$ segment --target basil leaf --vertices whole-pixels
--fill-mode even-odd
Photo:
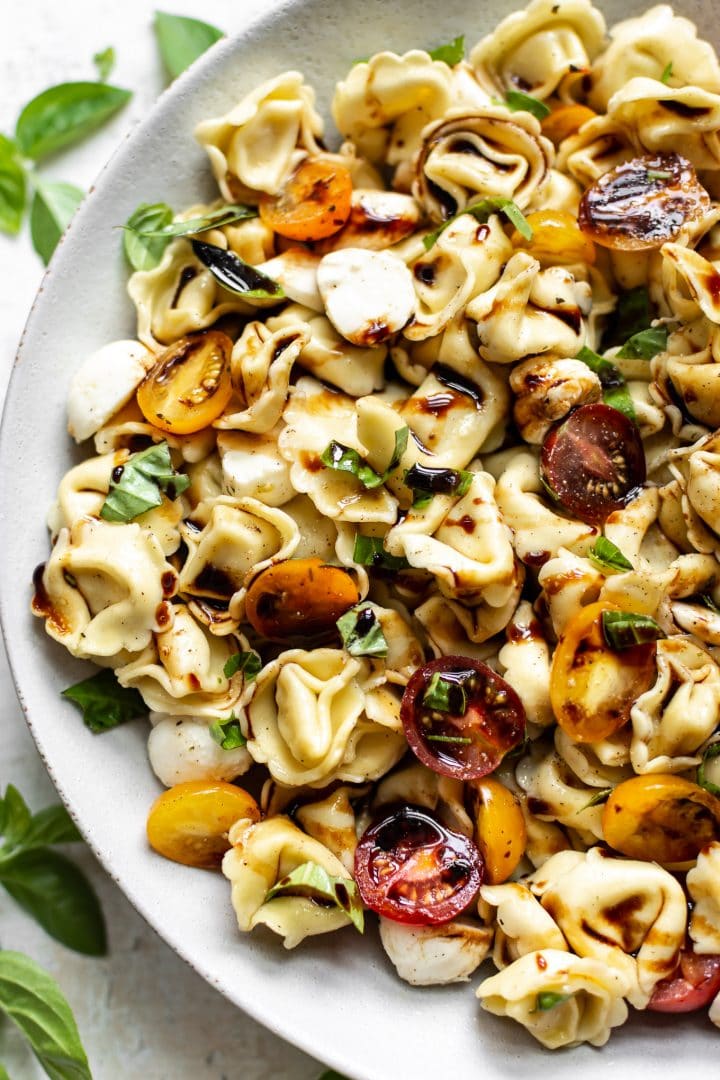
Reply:
[[[660,77],[660,81],[665,84],[668,83],[673,74],[673,63],[671,60],[665,67]]]
[[[0,883],[19,905],[37,921],[48,934],[69,948],[86,955],[104,955],[106,951],[106,937],[105,926],[98,898],[86,877],[70,860],[45,846],[22,852],[0,863]]]
[[[196,19],[156,11],[154,27],[157,42],[163,63],[171,79],[176,78],[213,44],[224,36],[223,32],[211,25]]]
[[[621,412],[630,419],[637,423],[637,418],[633,402],[626,385],[623,375],[613,363],[597,354],[585,346],[575,357],[587,365],[599,378],[602,386],[604,402]]]
[[[672,175],[670,171],[666,170],[648,169],[646,172],[647,181],[671,179]]]
[[[532,228],[514,201],[509,198],[498,196],[484,198],[469,205],[457,214],[447,220],[437,229],[423,238],[423,244],[426,252],[432,248],[441,234],[459,217],[470,212],[480,223],[485,223],[493,213],[503,213],[523,237],[528,241],[532,239]]]
[[[52,1080],[92,1080],[88,1062],[71,1009],[54,979],[28,957],[14,951],[0,950],[0,1008],[17,1026],[26,1038],[39,1063]]]
[[[226,662],[223,669],[225,677],[230,678],[240,670],[244,675],[246,683],[254,680],[262,667],[262,661],[259,655],[252,651],[247,652],[239,652],[231,656]]]
[[[229,204],[210,211],[200,217],[187,220],[155,225],[151,224],[142,224],[135,229],[141,236],[158,238],[162,237],[171,238],[183,237],[196,234],[214,228],[219,228],[237,221],[246,220],[258,217],[258,212],[256,208],[242,204]],[[129,221],[125,227],[131,227]]]
[[[602,348],[604,349],[617,345],[623,345],[627,339],[644,330],[650,328],[653,317],[648,291],[644,286],[640,286],[620,295],[616,308],[610,318],[609,324],[603,338]]]
[[[581,811],[601,804],[607,801],[613,790],[613,787],[598,790],[588,801],[588,802],[581,807]]]
[[[551,109],[542,101],[537,98],[518,90],[511,90],[507,92],[505,102],[510,111],[528,111],[540,121],[551,114]]]
[[[665,637],[657,622],[649,616],[621,611],[603,611],[601,620],[604,638],[609,647],[615,650],[621,650],[643,644],[654,642]]]
[[[65,807],[60,805],[52,805],[33,814],[29,827],[22,839],[22,846],[23,850],[54,844],[77,842],[82,841],[82,837]]]
[[[403,556],[393,556],[385,550],[382,537],[366,536],[359,533],[355,536],[353,556],[353,561],[360,565],[365,565],[387,570],[399,570],[409,568],[410,564]]]
[[[209,732],[212,739],[224,750],[232,750],[245,747],[248,742],[242,732],[239,720],[232,714],[226,721],[218,720],[212,723],[209,727]]]
[[[31,205],[30,220],[31,236],[34,248],[46,266],[84,196],[84,192],[70,183],[42,181],[35,178],[35,191]]]
[[[329,874],[324,868],[313,862],[306,862],[297,867],[289,874],[280,879],[268,892],[265,898],[266,902],[280,896],[306,896],[331,902],[347,914],[353,924],[360,933],[364,933],[364,913],[357,885],[352,879]]]
[[[0,804],[0,822],[5,841],[4,848],[6,849],[20,845],[24,839],[30,827],[32,818],[31,812],[19,791],[13,785],[8,784],[5,795]]]
[[[95,734],[110,730],[122,723],[147,714],[147,707],[138,691],[133,688],[121,687],[112,669],[102,669],[94,675],[64,690],[62,696],[73,702],[83,713],[83,722]]]
[[[468,706],[464,687],[460,683],[443,677],[437,670],[433,675],[424,693],[422,701],[424,706],[431,710],[445,712],[460,716],[464,715]]]
[[[398,466],[407,446],[409,431],[408,426],[395,430],[394,443],[394,450],[387,468],[382,474],[378,474],[360,455],[357,451],[336,441],[332,440],[321,455],[321,461],[326,467],[339,471],[345,471],[350,473],[354,476],[368,489],[373,489],[385,483],[389,476]]]
[[[668,332],[666,327],[657,327],[640,331],[629,338],[622,347],[617,354],[617,358],[640,359],[650,360],[658,353],[664,351],[667,347]]]
[[[589,559],[604,572],[619,573],[633,570],[633,565],[622,553],[614,543],[604,536],[599,535],[588,555]]]
[[[557,1005],[570,999],[574,995],[545,991],[537,994],[536,1003],[536,1011],[548,1011]]]
[[[163,254],[171,240],[156,232],[172,222],[173,211],[166,203],[147,204],[142,202],[130,216],[124,226],[123,247],[127,259],[134,270],[144,271],[153,269],[161,262]]]
[[[365,602],[355,606],[348,611],[335,622],[340,634],[345,648],[352,656],[362,656],[385,657],[388,653],[388,646],[379,620],[370,603]]]
[[[93,61],[97,68],[99,81],[105,83],[115,66],[116,56],[114,48],[110,46],[103,50],[97,53],[93,57]]]
[[[16,138],[24,155],[35,160],[39,160],[82,139],[105,122],[128,102],[132,96],[131,91],[97,82],[75,82],[61,84],[50,88],[31,100],[22,111],[16,125]]]
[[[317,1080],[350,1080],[345,1076],[333,1070],[326,1070]]]
[[[190,477],[174,471],[168,444],[163,442],[152,446],[144,451],[134,454],[122,465],[113,470],[109,492],[100,511],[100,517],[107,521],[124,522],[130,521],[152,508],[162,504],[162,491],[173,501],[190,485]]]
[[[26,175],[16,147],[13,141],[0,134],[0,231],[13,235],[19,233],[26,204]]]
[[[410,467],[404,474],[404,483],[412,489],[414,496],[413,509],[421,509],[429,504],[434,494],[451,494],[461,497],[467,493],[474,475],[471,471],[445,468],[431,468],[417,464]]]
[[[235,253],[194,239],[192,245],[195,254],[222,286],[230,291],[251,299],[267,299],[280,300],[285,298],[285,293],[279,284],[239,258]]]
[[[720,796],[720,786],[707,779],[705,773],[707,762],[720,755],[720,742],[716,742],[707,747],[704,752],[702,760],[697,769],[697,784],[716,796]]]
[[[452,67],[459,63],[464,59],[465,53],[465,35],[460,35],[451,42],[428,51],[432,60],[444,62]]]

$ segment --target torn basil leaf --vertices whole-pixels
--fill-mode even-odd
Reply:
[[[426,740],[433,742],[468,745],[472,743],[472,739],[468,737],[441,735],[426,735]]]
[[[658,327],[643,330],[633,335],[626,341],[617,354],[618,358],[651,360],[653,357],[667,348],[668,331],[666,327]]]
[[[95,734],[110,730],[125,722],[147,714],[148,709],[137,689],[121,687],[112,669],[102,669],[94,675],[62,691],[62,696],[73,702],[83,712],[83,722]]]
[[[707,779],[706,774],[706,767],[707,763],[720,755],[720,742],[716,742],[708,746],[705,750],[700,764],[697,769],[697,784],[715,796],[720,796],[720,786]]]
[[[27,185],[25,171],[17,147],[13,141],[0,134],[0,231],[13,235],[19,233],[26,204],[26,195]]]
[[[135,271],[144,271],[153,269],[161,262],[163,254],[170,241],[157,231],[172,223],[173,211],[166,203],[147,204],[142,202],[125,223],[123,237],[123,248],[128,261]]]
[[[105,49],[96,53],[93,57],[93,61],[96,67],[99,79],[102,83],[106,82],[115,65],[116,59],[115,49],[110,46]]]
[[[408,569],[410,565],[404,557],[392,555],[385,550],[382,537],[367,536],[357,533],[355,539],[353,557],[353,561],[360,565],[371,566],[379,569],[392,570]]]
[[[505,102],[510,111],[528,111],[540,121],[550,115],[551,109],[542,101],[537,98],[518,90],[511,90],[507,92]]]
[[[655,620],[648,616],[640,614],[621,611],[603,611],[601,620],[604,638],[609,647],[619,651],[639,645],[651,643],[664,638],[665,635]]]
[[[660,77],[660,81],[665,84],[669,84],[668,83],[673,74],[673,63],[671,60],[665,67]]]
[[[527,241],[531,240],[533,235],[532,228],[515,202],[509,198],[498,196],[484,198],[469,205],[457,214],[447,220],[437,229],[423,238],[423,246],[427,252],[432,248],[441,234],[459,217],[465,214],[471,214],[481,223],[485,223],[493,213],[503,213]]]
[[[386,657],[388,652],[388,646],[379,620],[370,603],[365,602],[353,607],[337,620],[336,625],[340,633],[345,649],[354,656]]]
[[[649,328],[654,317],[651,308],[648,291],[643,285],[620,295],[615,310],[610,316],[608,327],[603,337],[602,348],[606,349],[613,346],[622,345],[631,337],[640,332]]]
[[[666,180],[672,178],[672,173],[668,170],[648,169],[646,173],[647,178],[649,181],[658,180]]]
[[[46,266],[84,196],[84,192],[70,183],[41,181],[36,175],[33,181],[35,189],[30,211],[30,225],[31,237],[34,249]]]
[[[570,999],[574,995],[557,993],[548,991],[537,993],[536,1004],[536,1011],[548,1011],[558,1005]]]
[[[239,258],[234,252],[193,239],[192,246],[195,254],[222,286],[232,292],[250,299],[265,299],[280,300],[285,298],[285,293],[279,284]]]
[[[622,374],[612,362],[602,357],[587,347],[583,347],[575,358],[581,360],[597,375],[601,383],[604,403],[615,408],[633,421],[638,422],[633,402]]]
[[[588,553],[589,559],[601,570],[605,573],[621,573],[633,570],[633,565],[613,542],[603,536],[598,536],[592,548]]]
[[[397,468],[407,446],[409,430],[406,426],[396,430],[393,454],[386,470],[381,474],[377,473],[361,456],[359,452],[336,441],[332,440],[321,455],[321,461],[326,467],[339,471],[345,471],[356,477],[366,489],[373,489],[384,484],[392,472]]]
[[[410,467],[404,474],[404,482],[412,489],[414,497],[412,509],[423,509],[430,503],[434,494],[449,494],[461,497],[467,493],[474,475],[471,471],[445,468],[431,468],[418,464]]]
[[[237,221],[246,220],[257,217],[258,213],[256,208],[242,204],[229,204],[210,211],[199,217],[186,220],[164,223],[142,222],[133,226],[129,221],[124,227],[128,229],[132,228],[139,236],[147,238],[165,238],[169,239],[193,235],[214,228],[219,228]]]
[[[444,677],[441,673],[435,671],[423,695],[422,703],[428,710],[450,713],[454,715],[461,716],[465,714],[467,707],[467,700],[465,690],[461,683]]]
[[[268,892],[265,898],[266,902],[282,896],[301,896],[332,903],[345,913],[359,932],[364,933],[364,912],[357,885],[352,879],[329,874],[324,868],[313,862],[306,862],[297,867],[289,874],[280,879]]]
[[[232,750],[246,747],[247,741],[241,730],[240,722],[233,713],[226,721],[218,720],[209,725],[209,733],[212,739],[224,750]]]
[[[154,26],[158,47],[165,67],[171,79],[176,78],[213,44],[224,36],[223,32],[212,25],[193,18],[156,11]]]
[[[223,670],[226,677],[230,678],[239,671],[244,674],[246,683],[254,680],[262,667],[262,661],[259,655],[253,651],[244,651],[234,654],[229,657],[224,666]]]
[[[163,492],[173,501],[190,485],[190,478],[174,470],[168,445],[164,442],[152,446],[144,451],[134,454],[122,465],[117,466],[112,472],[109,492],[100,512],[100,517],[107,521],[128,522],[156,506],[161,505]]]
[[[452,67],[459,63],[464,59],[465,53],[465,35],[460,35],[451,42],[428,51],[432,60],[444,62]]]

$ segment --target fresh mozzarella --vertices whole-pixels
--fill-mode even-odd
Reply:
[[[441,926],[420,926],[406,925],[380,917],[380,934],[382,945],[401,978],[412,985],[443,985],[454,982],[467,981],[483,961],[488,953],[493,937],[492,929],[469,920],[459,919]]]
[[[292,248],[254,267],[280,284],[287,297],[293,301],[319,312],[323,312],[323,302],[318,288],[317,273],[320,262],[320,256],[300,248]]]
[[[148,739],[148,753],[151,766],[159,780],[168,787],[185,782],[197,780],[232,780],[246,772],[251,763],[250,754],[242,747],[226,750],[213,740],[207,723],[188,718],[152,713],[150,718],[154,725]]]
[[[134,340],[120,340],[105,345],[87,358],[75,374],[71,384],[68,402],[68,431],[77,442],[81,442],[95,433],[131,398],[137,387],[155,362],[155,355],[141,343]]]
[[[296,493],[290,481],[290,465],[278,453],[275,435],[269,436],[237,431],[221,433],[218,437],[218,448],[222,463],[223,489],[225,493],[238,498],[248,496],[258,499],[268,506],[280,506],[292,499]]]
[[[354,344],[365,347],[379,344],[404,328],[413,316],[415,309],[415,294],[411,272],[397,256],[387,251],[373,251],[360,248],[346,248],[325,255],[319,265],[317,276],[318,284],[328,317],[340,334]]]
[[[352,192],[350,217],[344,227],[337,233],[318,243],[315,250],[326,252],[352,247],[376,250],[386,249],[411,235],[419,224],[420,214],[419,206],[412,196],[400,192],[369,189],[356,189]]]

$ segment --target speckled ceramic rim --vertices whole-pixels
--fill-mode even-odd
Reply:
[[[143,841],[146,811],[159,786],[148,770],[142,725],[127,725],[100,739],[91,738],[59,691],[88,671],[48,639],[28,611],[32,567],[48,556],[43,518],[63,471],[77,459],[65,432],[64,405],[69,374],[87,352],[114,338],[132,334],[132,311],[123,297],[126,274],[113,225],[123,222],[138,202],[163,198],[180,207],[211,193],[204,156],[192,142],[190,131],[200,117],[220,114],[265,77],[291,67],[304,71],[326,107],[334,84],[355,58],[388,46],[398,51],[449,40],[464,30],[473,43],[507,12],[506,4],[477,0],[470,15],[463,0],[366,1],[359,6],[346,0],[291,0],[252,22],[236,38],[220,42],[169,89],[105,167],[52,260],[26,326],[10,384],[0,434],[0,525],[3,537],[3,574],[0,583],[0,618],[17,692],[38,749],[61,795],[98,859],[150,925],[211,984],[273,1031],[357,1080],[433,1080],[450,1072],[459,1080],[482,1073],[484,1080],[515,1080],[551,1060],[518,1026],[482,1015],[468,985],[416,990],[399,981],[385,959],[372,928],[361,943],[350,929],[308,942],[289,956],[270,934],[238,935],[229,903],[227,883],[220,876],[187,869],[154,857]],[[671,1078],[680,1059],[687,1072],[707,1066],[715,1041],[704,1018],[690,1017],[675,1025],[658,1016],[645,1016],[617,1031],[602,1052],[586,1047],[552,1056],[553,1080],[600,1080],[609,1068],[642,1069],[644,1080]],[[712,3],[684,1],[675,8],[696,19],[707,35],[714,27]],[[602,6],[610,22],[644,9],[636,0],[610,0]]]

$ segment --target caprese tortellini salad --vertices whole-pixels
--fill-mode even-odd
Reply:
[[[147,713],[149,763],[165,790],[149,810],[147,840],[160,855],[194,867],[223,868],[240,931],[266,927],[292,948],[314,934],[364,931],[368,911],[379,917],[381,943],[401,979],[420,986],[475,979],[483,1009],[516,1020],[547,1048],[604,1043],[630,1011],[704,1012],[720,1027],[720,62],[693,24],[663,4],[609,28],[590,0],[533,0],[466,51],[464,37],[356,60],[336,87],[330,109],[342,142],[326,134],[313,89],[293,70],[248,91],[222,115],[196,129],[219,189],[216,202],[182,208],[143,202],[124,225],[137,336],[108,344],[82,362],[69,389],[69,434],[94,451],[64,475],[49,516],[52,552],[35,574],[33,609],[53,639],[100,670],[65,692],[94,732]]]

